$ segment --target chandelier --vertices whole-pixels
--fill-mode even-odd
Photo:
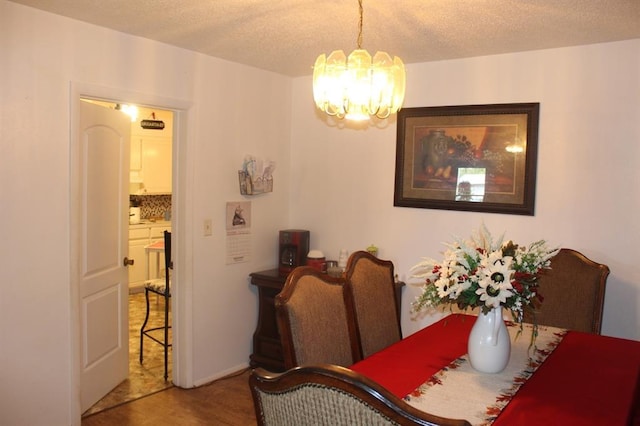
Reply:
[[[359,29],[357,41],[357,48],[347,58],[342,50],[333,51],[327,58],[323,53],[316,59],[313,75],[313,93],[316,106],[328,115],[351,120],[366,120],[373,116],[383,119],[400,110],[404,99],[405,89],[405,72],[404,65],[401,59],[397,57],[392,58],[385,52],[379,51],[372,57],[366,50],[361,48],[362,41],[363,13],[362,0],[358,0],[359,6]]]

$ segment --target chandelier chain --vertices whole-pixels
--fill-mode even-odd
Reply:
[[[359,6],[359,24],[358,29],[359,27],[357,42],[357,49],[361,49],[362,42],[363,22],[363,7],[362,0],[358,0]]]

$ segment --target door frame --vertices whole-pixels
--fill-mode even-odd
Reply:
[[[194,386],[192,361],[193,347],[193,322],[191,316],[185,314],[192,311],[192,290],[193,264],[186,259],[194,259],[191,252],[193,231],[192,223],[186,219],[192,216],[193,168],[190,164],[194,157],[189,155],[189,140],[194,126],[187,125],[195,114],[195,108],[192,102],[173,98],[169,98],[156,94],[144,94],[128,90],[72,81],[70,85],[70,150],[69,154],[70,172],[69,188],[70,194],[69,218],[70,286],[70,330],[71,352],[70,403],[71,417],[79,422],[81,418],[80,395],[81,345],[79,285],[80,270],[74,259],[78,259],[78,252],[81,248],[78,224],[81,209],[80,200],[74,198],[80,185],[81,174],[79,152],[80,141],[79,128],[81,98],[89,98],[148,106],[174,111],[174,128],[172,138],[172,171],[173,175],[172,190],[172,235],[175,241],[172,248],[175,267],[172,273],[175,284],[172,293],[172,327],[176,331],[172,349],[172,381],[177,387],[189,388]]]

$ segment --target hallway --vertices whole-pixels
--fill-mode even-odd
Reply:
[[[172,353],[169,349],[169,364],[168,368],[169,380],[165,382],[163,377],[164,371],[163,347],[149,339],[145,339],[144,346],[144,362],[141,366],[139,362],[140,330],[145,314],[145,302],[144,291],[129,295],[129,377],[103,398],[83,413],[83,417],[128,402],[173,386],[171,380]],[[149,325],[154,326],[162,325],[164,311],[163,300],[151,294],[150,299],[150,310]]]

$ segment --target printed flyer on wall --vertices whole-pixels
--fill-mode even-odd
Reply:
[[[241,201],[239,202],[227,202],[226,207],[226,264],[230,264],[246,262],[250,261],[251,249],[251,201]]]

